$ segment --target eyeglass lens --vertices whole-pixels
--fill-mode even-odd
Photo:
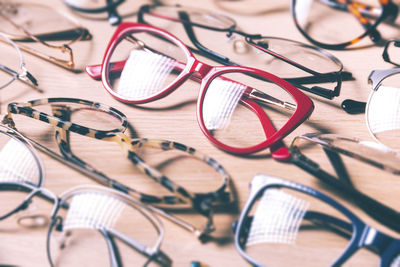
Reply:
[[[309,37],[317,42],[330,45],[337,45],[352,41],[366,32],[365,21],[368,21],[370,25],[374,24],[377,18],[381,15],[382,9],[380,1],[376,0],[370,1],[357,1],[357,3],[347,2],[324,1],[314,0],[296,0],[292,2],[295,18],[299,26]],[[346,25],[346,31],[341,27],[339,21]]]
[[[251,259],[264,266],[281,266],[282,257],[289,260],[293,265],[304,264],[311,266],[327,266],[332,264],[345,250],[353,234],[352,222],[341,212],[318,198],[287,188],[267,188],[253,204],[245,220],[248,220],[248,231],[241,240],[245,252]],[[363,249],[355,254],[349,261],[367,264],[374,262],[378,263],[379,258],[370,251]],[[324,247],[324,257],[317,257],[319,249]],[[312,258],[305,258],[304,255],[313,255]]]
[[[400,99],[400,91],[399,86],[400,78],[400,74],[396,73],[387,77],[371,92],[366,109],[366,122],[371,134],[380,142],[386,146],[398,150],[400,149],[400,143],[399,139],[400,131],[400,112],[398,106]]]

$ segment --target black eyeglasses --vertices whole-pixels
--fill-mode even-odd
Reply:
[[[238,29],[235,21],[228,17],[215,13],[195,8],[172,6],[145,5],[140,8],[138,14],[138,22],[152,25],[165,29],[178,36],[187,36],[188,40],[183,42],[192,44],[195,46],[189,49],[223,65],[234,65],[238,66],[245,65],[267,70],[285,79],[300,89],[330,99],[340,95],[341,81],[354,80],[350,72],[343,71],[343,66],[339,59],[319,48],[291,40],[275,37],[266,37],[259,34],[248,34]],[[234,55],[233,60],[225,56],[227,49]],[[333,86],[327,85],[329,82]]]
[[[293,266],[314,264],[318,266],[342,266],[353,258],[357,258],[357,265],[370,265],[378,255],[380,259],[379,266],[399,266],[400,258],[400,240],[378,231],[365,223],[349,210],[330,197],[314,189],[291,181],[262,174],[258,174],[252,180],[250,186],[250,193],[239,219],[235,226],[235,244],[238,251],[245,260],[254,266],[281,266],[281,259],[285,258]],[[313,255],[312,259],[304,257],[304,255]]]

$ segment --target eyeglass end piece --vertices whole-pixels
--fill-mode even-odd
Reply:
[[[342,109],[349,114],[360,114],[365,112],[366,104],[365,102],[362,102],[349,99],[347,99],[343,101],[341,105]]]

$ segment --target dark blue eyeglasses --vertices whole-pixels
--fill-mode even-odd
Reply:
[[[375,261],[378,266],[400,266],[400,240],[389,236],[364,223],[353,213],[333,199],[312,188],[290,181],[258,173],[252,180],[250,194],[238,221],[235,225],[235,245],[242,257],[251,264],[255,266],[282,266],[282,261],[289,262],[293,266],[313,265],[318,266],[340,266],[347,262],[363,266],[370,265]]]

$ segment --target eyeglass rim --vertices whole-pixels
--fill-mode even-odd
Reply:
[[[56,220],[59,216],[57,216],[59,208],[61,203],[67,203],[67,201],[77,195],[82,194],[89,192],[94,192],[113,197],[123,202],[127,205],[136,210],[146,218],[156,231],[158,236],[155,243],[148,252],[151,252],[149,258],[155,257],[160,253],[165,255],[161,250],[161,245],[164,238],[165,232],[164,226],[162,222],[159,217],[155,215],[153,211],[145,205],[133,198],[125,194],[114,189],[109,188],[104,186],[94,185],[78,185],[67,190],[63,192],[58,196],[59,200],[57,207],[53,211],[51,215],[52,221],[50,225],[48,230],[47,241],[48,258],[50,263],[54,265],[51,255],[50,250],[51,244],[50,240],[51,238],[51,234],[54,228],[54,224]],[[109,247],[106,249],[109,253],[109,257],[114,260],[115,254],[114,247],[111,252]],[[169,259],[167,255],[167,259]]]
[[[163,97],[171,93],[179,87],[190,75],[196,71],[196,67],[207,69],[207,74],[202,78],[197,103],[197,119],[201,129],[206,136],[218,147],[226,151],[236,154],[250,154],[264,149],[281,140],[303,122],[311,113],[313,109],[313,104],[310,98],[289,83],[278,77],[262,70],[247,67],[233,66],[229,66],[213,67],[201,62],[195,58],[193,54],[182,41],[173,35],[162,29],[152,26],[144,24],[129,22],[124,22],[119,25],[111,39],[106,49],[101,68],[101,79],[104,87],[112,96],[122,102],[130,104],[139,104],[154,101]],[[263,142],[253,146],[245,148],[240,148],[229,146],[218,141],[212,137],[204,124],[201,113],[202,109],[202,104],[206,89],[212,80],[217,76],[228,72],[234,72],[251,74],[266,78],[276,84],[290,94],[296,102],[297,106],[296,110],[292,116],[284,126],[271,137]],[[109,67],[109,63],[112,53],[119,42],[128,34],[134,32],[151,32],[172,41],[181,48],[187,58],[186,66],[173,82],[167,87],[155,95],[138,101],[124,99],[114,91],[108,81],[107,75]]]
[[[364,31],[364,33],[357,37],[349,41],[337,44],[328,44],[320,42],[316,40],[311,37],[303,30],[298,21],[295,9],[296,1],[300,1],[298,0],[291,0],[291,11],[292,17],[296,27],[305,38],[312,43],[322,48],[336,50],[341,50],[360,41],[368,35],[372,33],[374,31],[376,31],[377,26],[382,22],[385,17],[385,11],[389,6],[391,2],[391,0],[387,1],[383,0],[379,0],[380,3],[382,8],[382,12],[373,25],[368,29]]]
[[[400,68],[395,68],[391,69],[379,70],[374,70],[369,74],[368,81],[371,85],[371,90],[368,99],[366,103],[365,112],[365,121],[369,132],[371,137],[377,142],[385,147],[398,153],[400,152],[400,149],[395,149],[380,141],[375,134],[371,128],[369,121],[370,121],[370,106],[371,100],[376,92],[380,87],[383,81],[387,78],[400,73]]]
[[[20,143],[26,147],[29,151],[34,159],[37,165],[39,173],[38,174],[38,181],[36,185],[39,187],[41,187],[45,179],[44,165],[41,158],[39,154],[30,141],[17,131],[3,124],[0,124],[0,134],[4,134]]]
[[[241,212],[235,229],[234,238],[235,246],[243,258],[255,266],[263,266],[247,255],[239,240],[244,227],[244,221],[258,197],[269,188],[286,188],[297,191],[318,199],[324,202],[348,218],[352,224],[353,228],[352,236],[343,252],[335,261],[331,266],[341,265],[347,260],[359,249],[367,245],[366,239],[363,235],[365,230],[370,230],[371,227],[364,222],[356,215],[336,200],[317,190],[299,183],[289,180],[261,173],[255,175],[250,183],[250,193]],[[389,266],[390,262],[399,255],[400,240],[392,237],[380,232],[376,231],[378,234],[382,235],[390,241],[388,248],[380,254],[381,262],[380,266]],[[257,184],[259,188],[254,188],[253,184],[256,179],[263,179],[262,185]]]
[[[23,68],[25,64],[24,58],[22,53],[18,46],[6,35],[0,32],[0,38],[2,38],[7,42],[11,44],[17,52],[17,53],[19,57],[19,69],[17,72],[17,73],[21,71]],[[0,84],[0,89],[5,87],[7,86],[17,79],[17,76],[13,74],[11,79],[3,84]]]
[[[182,9],[194,10],[202,12],[205,14],[211,13],[232,21],[232,26],[224,29],[191,22],[183,21],[177,21],[177,22],[190,24],[194,26],[203,28],[215,31],[219,31],[223,32],[227,31],[231,31],[237,27],[236,22],[231,18],[222,14],[216,13],[209,11],[186,6],[176,5],[162,5],[162,6],[155,4],[151,5],[148,4],[141,6],[138,12],[138,22],[143,23],[143,19],[141,20],[140,16],[145,13],[151,13],[147,10],[151,8],[164,7]],[[300,46],[320,53],[324,56],[332,60],[339,68],[336,72],[340,73],[343,69],[343,65],[341,61],[336,57],[330,53],[318,47],[302,43],[298,41],[293,40],[279,37],[272,36],[252,35],[247,34],[243,32],[245,41],[250,44],[263,51],[257,44],[252,41],[263,39],[272,39],[286,41]],[[305,71],[314,75],[323,74],[310,69],[300,64],[296,63],[296,67],[300,66],[308,70]],[[163,17],[161,18],[165,19],[172,20],[171,18]],[[161,15],[155,14],[157,17],[161,17]],[[151,24],[144,23],[145,24],[149,25]]]
[[[228,36],[233,33],[239,34],[244,37],[245,42],[257,49],[274,57],[290,65],[314,76],[318,79],[318,76],[323,77],[327,74],[333,75],[336,77],[330,77],[327,81],[337,82],[333,89],[329,89],[314,87],[309,88],[304,86],[293,81],[293,84],[300,89],[328,99],[332,99],[340,95],[340,91],[343,77],[350,80],[354,79],[349,72],[344,72],[342,77],[343,65],[340,60],[328,52],[318,47],[304,44],[293,40],[276,37],[263,36],[259,34],[248,34],[236,29],[236,22],[229,17],[219,14],[216,15],[232,21],[232,26],[224,29],[200,24],[188,21],[179,20],[158,14],[149,12],[149,9],[159,7],[159,5],[156,4],[152,5],[144,5],[139,9],[138,16],[138,22],[151,25],[144,20],[143,15],[147,14],[155,16],[159,18],[190,25],[191,28],[193,26],[219,32],[227,32]],[[338,70],[325,73],[321,73],[308,67],[303,64],[295,62],[284,56],[259,46],[254,41],[267,38],[276,39],[292,43],[313,51],[319,53],[322,58],[329,59],[337,66]],[[195,44],[196,48],[208,55],[211,59],[224,65],[241,65],[234,62],[232,62],[218,53],[211,51],[205,50],[203,45],[199,44],[195,36],[192,36],[186,31],[192,43]],[[170,8],[191,9],[193,8],[178,5],[174,6],[170,5],[171,6],[162,6]],[[211,11],[202,10],[200,11],[207,15]],[[286,78],[287,81],[291,82],[291,78]]]
[[[123,113],[116,109],[98,102],[94,102],[82,99],[74,98],[45,98],[41,99],[37,99],[24,102],[13,102],[8,104],[8,115],[10,118],[10,114],[18,114],[42,121],[82,135],[90,135],[98,139],[102,139],[105,136],[112,136],[116,133],[125,131],[127,124],[127,117]],[[121,122],[121,127],[110,130],[98,130],[67,121],[62,120],[54,116],[35,110],[33,107],[48,104],[57,103],[60,102],[65,102],[85,105],[111,115]]]

